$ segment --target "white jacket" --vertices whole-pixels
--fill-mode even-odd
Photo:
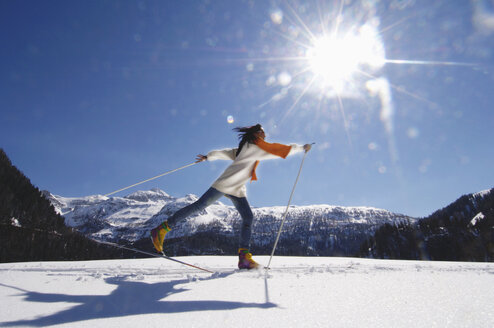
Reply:
[[[237,148],[210,151],[207,155],[207,161],[222,160],[233,160],[233,163],[229,166],[226,169],[217,180],[213,183],[212,187],[225,194],[240,197],[246,197],[246,189],[245,185],[251,178],[254,167],[256,161],[261,160],[280,158],[280,157],[265,151],[256,145],[249,143],[245,143],[238,157],[235,156]],[[304,151],[303,146],[296,144],[290,144],[291,148],[288,156],[297,153]]]

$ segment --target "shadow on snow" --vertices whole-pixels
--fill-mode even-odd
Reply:
[[[185,301],[167,301],[162,299],[174,294],[188,291],[188,289],[174,287],[178,285],[189,283],[188,279],[175,280],[167,282],[151,283],[128,281],[120,277],[104,279],[108,283],[117,286],[109,295],[74,295],[51,293],[30,292],[16,287],[0,284],[2,286],[16,289],[22,291],[26,301],[49,303],[61,302],[80,303],[73,307],[56,313],[32,319],[20,320],[0,323],[1,327],[16,326],[33,326],[38,327],[89,320],[155,313],[177,313],[201,311],[233,310],[243,308],[257,308],[266,309],[278,306],[267,299],[265,303],[250,303],[230,301],[203,300]],[[208,278],[199,280],[208,280],[227,277],[234,272],[229,273],[216,274]]]

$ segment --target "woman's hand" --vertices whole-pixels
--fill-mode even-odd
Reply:
[[[303,147],[305,152],[307,153],[310,149],[311,151],[312,145],[310,144],[305,144]]]
[[[199,153],[196,157],[196,163],[197,163],[207,160],[207,156],[200,154]]]

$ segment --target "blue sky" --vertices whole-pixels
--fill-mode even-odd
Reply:
[[[1,1],[0,6],[0,95],[0,146],[37,187],[68,197],[104,194],[194,161],[196,154],[238,145],[233,127],[262,123],[271,142],[317,143],[306,159],[292,204],[327,204],[347,206],[373,206],[414,216],[425,216],[466,194],[494,187],[494,153],[490,144],[494,125],[493,96],[494,7],[491,1],[353,1],[344,5],[339,1]],[[248,199],[254,207],[286,204],[302,158],[300,154],[287,159],[262,162],[258,170],[259,181],[248,185]],[[221,161],[200,164],[119,194],[158,187],[175,196],[202,194],[229,163]]]

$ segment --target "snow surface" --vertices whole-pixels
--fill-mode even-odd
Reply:
[[[474,226],[479,222],[485,218],[484,214],[481,212],[480,212],[471,220],[470,225]]]
[[[218,272],[211,275],[161,258],[130,260],[118,260],[75,262],[40,262],[0,264],[0,327],[26,326],[43,327],[52,325],[76,327],[348,327],[494,327],[494,263],[432,262],[377,260],[349,258],[301,257],[274,257],[270,271],[261,270],[242,272],[235,270],[236,258],[229,256],[199,256],[177,258]],[[264,264],[268,262],[268,256],[257,256],[257,260]]]

